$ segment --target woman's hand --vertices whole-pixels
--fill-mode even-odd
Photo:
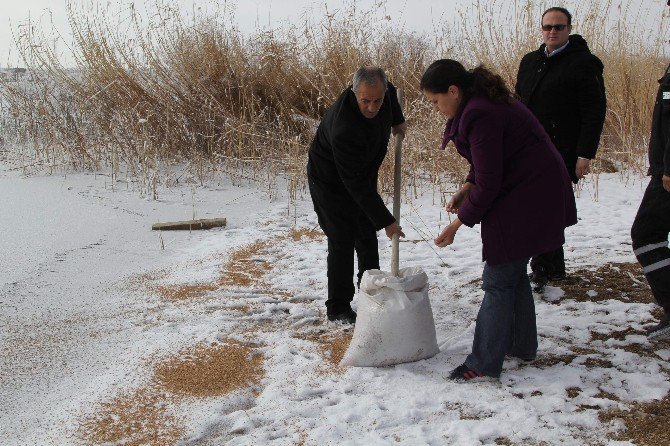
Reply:
[[[454,194],[446,206],[446,210],[450,213],[457,213],[463,201],[469,194],[474,184],[466,182],[459,191]]]
[[[445,247],[450,245],[454,242],[455,234],[462,224],[460,220],[457,217],[450,225],[446,226],[438,237],[433,242],[439,247]]]

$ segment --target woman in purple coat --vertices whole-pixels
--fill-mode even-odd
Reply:
[[[480,66],[468,72],[458,61],[443,59],[431,64],[422,76],[420,87],[427,100],[448,119],[442,147],[453,141],[458,153],[468,160],[471,167],[465,183],[447,204],[447,210],[458,215],[434,241],[437,246],[444,247],[453,243],[456,232],[464,224],[470,227],[481,223],[484,267],[482,288],[485,292],[477,318],[472,351],[463,364],[452,371],[450,378],[461,381],[485,376],[499,377],[506,354],[527,361],[535,359],[537,348],[537,335],[534,302],[527,271],[529,257],[555,249],[564,244],[564,229],[576,223],[576,207],[571,182],[563,160],[538,120],[524,105],[512,97],[502,78]]]

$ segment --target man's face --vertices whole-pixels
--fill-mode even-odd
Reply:
[[[567,43],[572,29],[570,25],[568,25],[568,19],[566,15],[558,11],[551,11],[546,13],[542,19],[542,30],[543,40],[549,53],[561,47]]]
[[[356,97],[359,108],[361,112],[366,118],[371,119],[377,115],[383,103],[386,90],[382,81],[378,81],[373,85],[369,85],[364,82],[359,83],[357,90],[354,93]]]

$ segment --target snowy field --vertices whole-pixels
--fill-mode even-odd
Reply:
[[[137,444],[232,445],[506,445],[630,444],[609,439],[624,423],[604,420],[598,414],[665,397],[668,392],[670,344],[650,344],[642,334],[645,326],[655,321],[654,304],[629,298],[616,284],[628,279],[632,290],[647,292],[641,276],[622,271],[622,265],[634,264],[628,232],[648,179],[608,173],[586,181],[578,197],[579,224],[567,231],[566,257],[569,273],[584,275],[609,265],[602,282],[575,279],[536,296],[540,349],[535,362],[506,361],[500,382],[454,384],[445,378],[469,353],[476,313],[483,294],[479,287],[482,268],[479,229],[461,228],[452,247],[437,250],[431,240],[449,220],[432,189],[402,205],[402,224],[408,239],[400,244],[401,267],[420,266],[428,275],[440,353],[428,360],[385,368],[341,368],[336,365],[352,333],[343,325],[325,322],[326,248],[307,194],[290,204],[284,197],[269,200],[265,190],[222,185],[190,185],[158,190],[158,200],[143,197],[134,186],[100,174],[27,175],[8,163],[0,164],[0,440],[1,445]],[[151,232],[152,223],[195,218],[227,217],[227,227],[207,231]],[[379,233],[382,269],[390,269],[390,243]]]

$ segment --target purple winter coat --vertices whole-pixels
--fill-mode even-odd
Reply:
[[[495,103],[483,97],[476,96],[461,105],[455,116],[447,122],[444,136],[443,149],[449,141],[453,141],[459,154],[468,160],[471,168],[466,181],[475,184],[466,200],[459,206],[458,217],[469,228],[480,222],[483,247],[483,259],[492,265],[507,263],[556,249],[564,243],[564,229],[577,222],[575,201],[571,181],[562,158],[537,119],[527,107],[513,98],[511,104]]]

